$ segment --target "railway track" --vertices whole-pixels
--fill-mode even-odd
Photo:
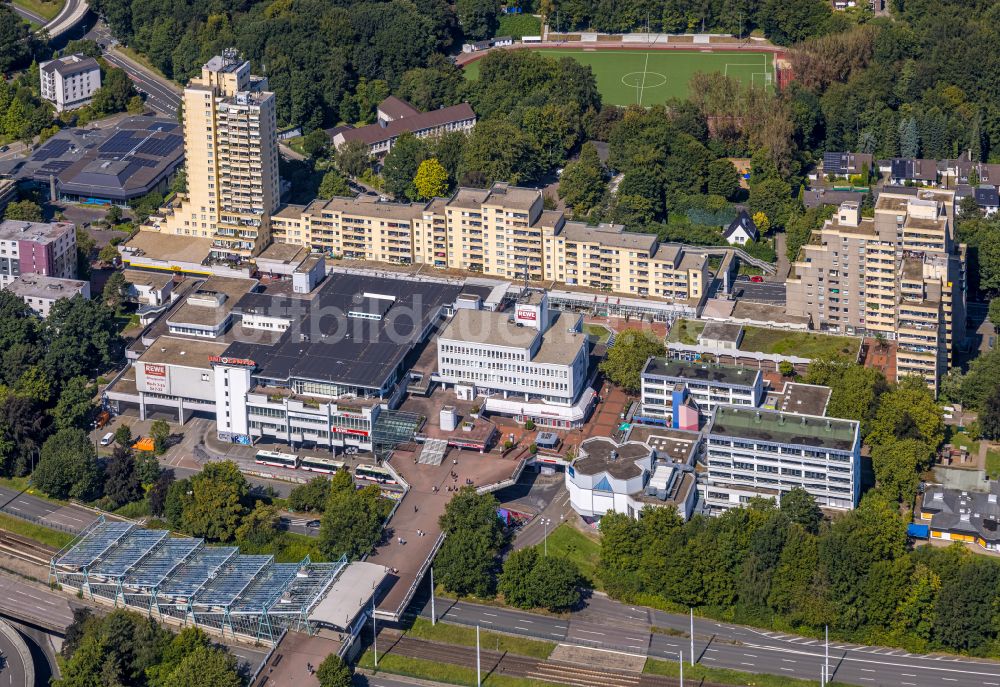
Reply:
[[[490,650],[480,650],[482,674],[497,674],[548,682],[573,687],[678,687],[679,681],[673,678],[578,665],[556,661],[541,660]],[[476,666],[476,653],[473,647],[457,646],[380,632],[380,637],[393,640],[385,652],[464,667],[475,670]],[[704,687],[723,687],[714,684],[695,680],[688,683]]]
[[[48,566],[56,550],[21,536],[0,530],[0,555],[4,555],[35,564]]]

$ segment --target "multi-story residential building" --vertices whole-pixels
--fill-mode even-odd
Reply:
[[[654,234],[626,232],[622,225],[589,226],[581,222],[567,221],[561,212],[544,210],[541,191],[498,184],[489,189],[459,188],[451,198],[421,203],[387,203],[368,196],[317,200],[305,206],[285,206],[272,217],[272,230],[275,241],[306,246],[312,250],[346,258],[401,264],[417,263],[468,271],[517,280],[554,281],[622,294],[697,302],[703,300],[708,283],[708,256],[678,244],[660,243]]]
[[[588,416],[595,394],[587,384],[589,359],[588,337],[580,331],[580,316],[569,313],[549,313],[546,293],[539,291],[529,291],[517,302],[513,314],[460,308],[439,336],[437,347],[437,372],[431,379],[453,387],[460,398],[485,397],[484,411],[513,416],[519,422],[531,420],[538,425],[567,428],[581,426]]]
[[[713,510],[723,510],[744,504],[756,497],[780,499],[780,494],[798,486],[810,493],[822,508],[850,509],[856,506],[860,492],[860,435],[858,422],[772,410],[719,405],[714,409],[710,423],[705,431],[708,470],[705,490],[707,503]]]
[[[843,203],[838,212],[803,246],[787,280],[787,311],[789,315],[810,317],[816,328],[835,333],[862,334],[894,341],[897,377],[919,375],[935,391],[940,377],[948,367],[964,333],[966,288],[965,246],[954,242],[953,228],[954,192],[939,190],[920,190],[914,195],[899,191],[883,191],[877,200],[873,217],[863,217],[858,203]]]
[[[86,281],[56,278],[34,274],[19,276],[5,288],[24,300],[27,305],[38,315],[43,318],[47,318],[54,303],[59,300],[81,295],[85,298],[90,298],[90,283]]]
[[[63,279],[74,279],[77,274],[76,235],[75,225],[67,222],[39,223],[10,220],[0,221],[0,286],[5,286],[21,275],[38,275]]]
[[[271,215],[280,202],[275,103],[274,94],[267,91],[267,79],[251,75],[249,62],[238,60],[234,51],[228,49],[223,56],[216,56],[203,66],[201,77],[192,79],[184,91],[184,137],[188,192],[178,207],[163,209],[144,229],[212,239],[211,258],[238,262],[258,254],[270,240]]]
[[[704,417],[709,417],[717,405],[724,404],[753,408],[759,406],[764,398],[763,377],[762,371],[743,367],[668,359],[661,357],[650,357],[641,374],[641,420],[646,423],[663,424],[676,428],[690,428],[691,420],[687,418],[688,398],[694,402],[694,411]],[[693,417],[693,429],[697,429],[697,417]]]
[[[476,114],[467,102],[426,112],[421,112],[409,103],[394,96],[389,96],[377,107],[377,122],[360,128],[338,127],[332,138],[333,146],[338,149],[349,142],[359,141],[368,146],[371,155],[381,157],[386,156],[399,136],[409,132],[418,138],[437,137],[449,132],[457,131],[466,132],[471,131],[476,123]]]
[[[58,112],[83,107],[91,102],[94,94],[101,86],[100,66],[94,58],[74,54],[43,62],[39,65],[41,98],[53,102]]]

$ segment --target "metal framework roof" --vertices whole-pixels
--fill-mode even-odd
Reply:
[[[93,599],[99,598],[185,623],[189,621],[207,630],[275,642],[283,626],[313,631],[308,616],[348,565],[345,556],[333,563],[313,563],[308,557],[297,563],[275,563],[271,555],[241,555],[237,547],[208,545],[201,539],[171,536],[168,531],[144,529],[131,523],[105,521],[102,517],[52,558],[49,577],[65,588],[78,590]]]

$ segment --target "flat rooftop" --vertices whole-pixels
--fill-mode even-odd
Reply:
[[[55,176],[57,188],[64,194],[115,200],[122,202],[140,197],[153,190],[183,164],[184,152],[182,132],[178,123],[170,118],[133,117],[123,120],[113,127],[104,129],[62,129],[24,159],[0,162],[0,173],[10,175],[21,181],[31,181],[48,186],[50,176]]]
[[[168,336],[161,336],[154,341],[139,358],[139,362],[144,362],[204,369],[212,368],[210,361],[211,356],[221,356],[225,351],[228,344],[191,338],[183,338]]]
[[[82,293],[88,286],[89,282],[78,280],[56,278],[38,274],[26,274],[18,277],[5,288],[22,298],[34,298],[51,299],[70,298],[77,294]]]
[[[283,264],[293,264],[298,265],[308,252],[304,246],[295,244],[276,243],[272,243],[257,256],[256,260],[258,263],[262,261],[268,261],[279,262]]]
[[[678,360],[672,360],[662,357],[653,357],[647,363],[642,374],[646,376],[691,382],[697,382],[721,384],[732,386],[753,386],[762,373],[758,370],[715,363],[701,363]]]
[[[127,269],[122,273],[127,282],[136,286],[141,286],[156,289],[161,289],[174,280],[173,273],[164,272],[160,272],[132,269]]]
[[[31,241],[41,244],[48,244],[69,233],[75,231],[75,225],[69,222],[58,222],[48,223],[30,222],[15,220],[3,220],[0,224],[0,240],[9,241],[22,240]]]
[[[226,356],[254,360],[260,377],[276,380],[304,379],[377,389],[382,388],[421,340],[421,336],[444,307],[453,303],[462,289],[460,285],[387,277],[354,274],[334,273],[306,299],[286,292],[274,294],[267,288],[258,293],[246,294],[235,306],[242,311],[250,309],[265,315],[292,319],[293,324],[273,343],[236,341],[227,349]],[[347,316],[364,294],[377,294],[394,300],[381,319],[362,319]]]
[[[184,303],[167,317],[170,324],[190,324],[216,327],[228,318],[239,299],[258,285],[258,280],[212,276],[186,295]],[[211,301],[214,296],[222,301],[217,305],[204,305],[200,301]]]
[[[638,441],[646,444],[656,451],[658,459],[667,460],[678,463],[688,463],[693,456],[694,450],[702,438],[699,432],[653,426],[639,425],[632,425],[628,434],[628,441]]]
[[[154,231],[139,230],[132,238],[120,245],[126,251],[122,253],[123,261],[127,264],[133,256],[137,258],[146,257],[162,261],[201,264],[209,254],[211,250],[212,238],[167,234]]]
[[[742,325],[736,324],[710,321],[706,323],[698,339],[728,342],[735,344],[739,341],[742,331]]]
[[[519,326],[509,321],[510,313],[502,313],[463,309],[457,311],[439,337],[444,340],[471,343],[489,346],[529,349],[538,337],[542,337],[541,344],[532,359],[533,363],[570,365],[581,347],[587,343],[587,336],[580,332],[570,331],[561,323],[570,321],[572,315],[559,313],[549,313],[556,316],[548,330],[542,333],[532,327]]]
[[[832,391],[830,387],[793,382],[785,382],[782,389],[769,393],[766,398],[764,406],[769,409],[799,414],[817,416],[825,416]]]
[[[582,222],[568,221],[563,226],[562,233],[567,241],[582,243],[600,243],[606,246],[628,249],[650,253],[657,244],[657,235],[624,231],[624,226],[611,224],[591,225]]]
[[[717,406],[706,431],[708,435],[761,441],[842,451],[852,451],[857,434],[858,423],[854,421],[822,418],[761,409],[744,409],[728,406]]]
[[[580,445],[579,449],[581,456],[573,462],[574,469],[582,474],[590,476],[606,472],[618,479],[630,479],[640,475],[643,471],[635,462],[651,455],[650,447],[635,441],[630,441],[620,445],[611,439],[603,437],[595,437],[586,440]]]

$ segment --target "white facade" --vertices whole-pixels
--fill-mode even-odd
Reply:
[[[641,388],[642,416],[649,418],[669,418],[673,415],[675,400],[679,403],[681,399],[675,399],[675,391],[679,384],[683,386],[698,405],[699,414],[707,418],[719,404],[752,407],[759,406],[763,398],[763,373],[759,370],[725,365],[693,362],[660,358],[649,358],[641,376]]]
[[[28,274],[18,277],[5,288],[22,298],[32,311],[43,318],[47,318],[54,303],[59,300],[80,295],[90,299],[90,282],[71,279],[61,279]]]
[[[708,466],[706,485],[706,502],[714,509],[726,509],[743,505],[755,497],[775,498],[795,487],[802,487],[815,498],[820,508],[851,509],[856,506],[860,493],[860,438],[858,422],[774,411],[720,406],[714,411],[710,425],[706,430],[706,459]]]
[[[472,387],[475,395],[487,397],[483,409],[550,426],[573,427],[584,422],[593,395],[585,393],[588,368],[588,347],[586,335],[579,331],[579,316],[561,314],[552,325],[545,294],[533,294],[530,299],[516,305],[514,314],[459,309],[438,339],[437,373],[433,378],[443,384]]]
[[[598,518],[611,511],[637,518],[645,506],[659,507],[674,506],[681,517],[686,520],[691,516],[696,498],[696,477],[692,468],[667,461],[656,461],[656,452],[645,443],[631,441],[621,444],[604,437],[595,437],[582,442],[578,456],[565,471],[565,483],[573,509],[583,517]]]
[[[69,55],[40,64],[40,81],[41,97],[55,104],[56,110],[60,112],[85,106],[91,102],[94,94],[101,86],[100,66],[95,59],[79,55]]]

